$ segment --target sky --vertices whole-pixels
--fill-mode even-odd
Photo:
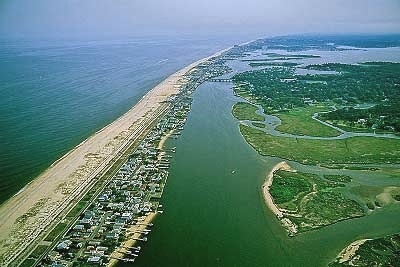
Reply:
[[[245,0],[104,0],[0,0],[0,36],[35,38],[69,37],[79,38],[128,37],[155,35],[183,35],[188,34],[211,35],[234,35],[265,36],[298,33],[400,33],[400,0]]]

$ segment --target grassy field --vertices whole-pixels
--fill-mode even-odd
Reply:
[[[280,118],[283,123],[277,127],[276,130],[287,133],[295,135],[302,135],[324,137],[332,137],[340,135],[340,132],[328,126],[322,124],[311,118],[315,112],[319,112],[328,111],[329,109],[323,106],[311,106],[304,108],[298,108],[285,112],[278,113],[274,115]]]
[[[355,137],[337,140],[318,140],[280,137],[272,136],[261,131],[244,125],[240,125],[240,130],[246,141],[250,144],[262,155],[274,156],[307,164],[315,165],[320,164],[368,163],[400,163],[400,141],[395,139],[367,137]]]
[[[248,103],[243,102],[239,102],[234,105],[232,109],[232,113],[237,119],[242,120],[260,121],[264,121],[264,117],[255,113],[258,109],[257,107]]]

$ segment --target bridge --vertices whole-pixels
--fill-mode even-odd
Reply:
[[[220,79],[216,78],[214,79],[210,79],[209,82],[232,82],[232,79]]]

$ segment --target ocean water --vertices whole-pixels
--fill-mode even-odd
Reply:
[[[92,134],[117,118],[128,110],[150,89],[172,73],[196,60],[212,54],[232,44],[232,40],[170,39],[155,39],[148,38],[126,40],[73,42],[55,41],[18,41],[0,40],[0,204],[19,191],[29,182],[59,158]]]

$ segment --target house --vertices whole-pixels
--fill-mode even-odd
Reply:
[[[131,221],[132,219],[132,214],[130,213],[124,213],[121,215],[121,219],[122,219],[127,222]]]
[[[69,250],[70,246],[72,243],[73,242],[69,240],[65,240],[61,242],[56,246],[56,250],[61,251]]]
[[[74,226],[73,229],[74,230],[79,231],[83,231],[85,228],[85,226],[81,224],[78,224]]]
[[[102,261],[101,257],[97,256],[91,256],[93,257],[89,257],[87,260],[87,263],[92,264],[98,265],[102,265]]]

